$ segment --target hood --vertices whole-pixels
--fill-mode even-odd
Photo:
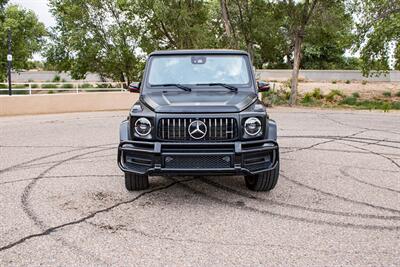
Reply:
[[[198,91],[187,92],[173,91],[162,92],[160,91],[143,94],[140,100],[149,107],[156,112],[165,113],[220,113],[239,112],[245,109],[257,100],[257,96],[254,92],[244,91],[234,92],[226,91],[228,92],[220,91],[202,91],[198,90]]]

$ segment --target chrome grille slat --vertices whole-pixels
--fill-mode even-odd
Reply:
[[[195,117],[191,118],[161,118],[158,123],[157,134],[159,139],[166,140],[195,141],[226,141],[233,140],[237,138],[238,131],[237,126],[237,122],[235,118],[200,118]],[[207,127],[207,131],[206,135],[203,139],[197,140],[193,140],[188,133],[189,124],[196,120],[201,120]]]

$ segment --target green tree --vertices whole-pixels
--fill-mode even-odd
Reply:
[[[16,5],[11,5],[4,7],[4,6],[7,1],[0,2],[0,3],[1,16],[0,23],[0,40],[2,40],[0,44],[0,62],[1,66],[0,73],[0,80],[4,81],[6,79],[7,63],[7,41],[8,29],[10,29],[12,33],[12,44],[13,64],[13,68],[17,70],[29,68],[29,61],[34,53],[41,51],[46,33],[45,26],[40,22],[38,20],[37,16],[31,11],[26,10]]]
[[[338,57],[342,56],[346,47],[350,44],[346,40],[349,36],[351,21],[350,15],[346,13],[344,0],[305,0],[301,1],[289,0],[276,1],[275,12],[282,19],[281,33],[285,39],[286,48],[283,52],[287,61],[292,67],[291,92],[289,103],[291,105],[295,104],[297,96],[298,78],[300,67],[314,64],[311,62],[335,61]],[[326,50],[328,45],[332,47],[332,43],[336,51]],[[301,61],[304,59],[309,59],[306,61]],[[327,65],[325,67],[329,68],[331,66]]]
[[[217,46],[216,34],[212,25],[211,14],[211,8],[213,2],[194,0],[128,0],[127,5],[131,11],[128,19],[135,20],[139,20],[142,27],[140,37],[141,35],[140,45],[144,51],[149,52],[158,49],[197,49],[213,47]]]
[[[352,32],[353,26],[353,21],[352,16],[346,9],[344,1],[342,2],[338,1],[334,5],[330,5],[328,12],[326,12],[321,16],[314,16],[312,21],[311,21],[304,39],[302,58],[300,66],[303,69],[329,69],[356,68],[359,66],[355,65],[351,66],[352,61],[348,59],[344,56],[346,50],[351,49],[355,37]]]
[[[358,40],[356,48],[360,53],[362,68],[365,75],[369,74],[371,70],[385,71],[389,70],[389,56],[392,44],[395,47],[395,57],[397,60],[395,67],[400,70],[399,62],[400,60],[399,44],[400,46],[400,1],[396,0],[353,0],[353,9],[357,17],[357,34]]]
[[[131,19],[126,19],[131,16],[128,1],[122,0],[117,1],[111,0],[50,0],[49,4],[52,12],[56,20],[56,25],[53,30],[51,36],[51,40],[46,50],[45,55],[47,58],[47,66],[53,66],[60,71],[71,71],[72,78],[81,79],[89,72],[96,72],[105,77],[129,83],[139,77],[143,64],[142,54],[138,44],[141,26],[137,18]]]

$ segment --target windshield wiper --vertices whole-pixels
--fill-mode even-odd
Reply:
[[[237,92],[238,90],[238,88],[234,86],[228,84],[222,83],[207,83],[203,84],[195,84],[198,85],[213,86],[220,86],[224,87],[228,89],[232,92]]]
[[[191,88],[190,88],[186,86],[184,86],[180,84],[157,84],[153,85],[150,86],[154,87],[158,86],[167,87],[176,87],[185,91],[190,92],[192,91]]]

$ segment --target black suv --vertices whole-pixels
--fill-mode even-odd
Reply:
[[[265,106],[259,101],[257,92],[269,90],[268,83],[256,82],[249,56],[246,52],[229,50],[180,50],[175,51],[158,51],[149,55],[141,83],[129,85],[130,91],[140,93],[139,100],[133,106],[127,119],[120,124],[120,143],[118,149],[118,165],[125,174],[125,185],[128,190],[142,190],[149,187],[148,175],[244,175],[247,188],[257,191],[269,191],[276,186],[279,174],[279,148],[277,142],[277,130],[276,123],[269,119]]]

